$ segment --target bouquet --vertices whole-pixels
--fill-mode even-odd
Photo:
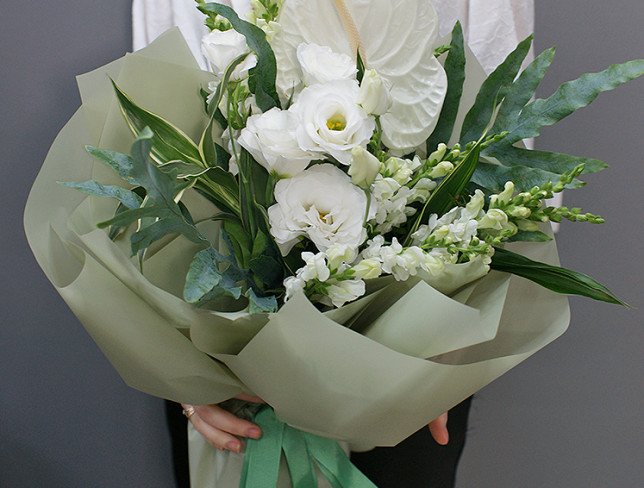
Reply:
[[[560,191],[582,187],[581,176],[605,169],[603,161],[552,152],[527,150],[521,142],[592,102],[601,93],[644,74],[644,61],[630,61],[564,84],[547,99],[533,99],[555,53],[549,48],[520,72],[532,40],[525,39],[487,78],[464,42],[459,23],[448,39],[438,39],[436,12],[427,0],[256,0],[245,19],[223,4],[197,2],[211,31],[202,41],[211,72],[200,71],[178,31],[170,31],[147,48],[78,78],[83,105],[57,137],[30,195],[24,223],[32,250],[48,277],[128,384],[150,394],[186,403],[219,403],[244,392],[260,396],[271,406],[251,413],[266,433],[260,441],[250,441],[245,455],[213,475],[215,451],[200,451],[202,477],[242,486],[276,486],[282,455],[295,486],[316,486],[318,474],[335,486],[374,486],[350,464],[335,440],[359,447],[394,445],[564,333],[569,321],[566,293],[621,304],[608,289],[584,274],[560,267],[549,222],[570,221],[601,223],[602,217],[574,208],[548,206],[544,201]]]

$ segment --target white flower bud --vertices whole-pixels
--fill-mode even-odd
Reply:
[[[448,161],[442,161],[436,166],[432,170],[430,174],[430,178],[440,178],[446,176],[454,170],[454,164]]]
[[[334,306],[339,308],[348,302],[354,301],[365,293],[366,289],[364,281],[360,280],[344,280],[331,285],[327,289],[328,297]]]
[[[202,40],[202,51],[204,55],[210,63],[214,73],[220,80],[223,76],[225,71],[229,64],[241,55],[250,51],[244,36],[233,29],[222,31],[215,30],[204,36]],[[251,53],[235,68],[230,79],[237,81],[244,79],[248,76],[248,71],[257,65],[257,58],[255,54]]]
[[[513,207],[510,211],[511,216],[516,218],[525,219],[529,218],[531,214],[531,210],[523,206],[515,206],[517,207]]]
[[[360,146],[357,146],[352,149],[351,153],[352,157],[348,173],[351,177],[353,183],[361,188],[366,189],[370,188],[374,181],[380,170],[380,162],[376,157]]]
[[[354,247],[341,244],[337,244],[331,246],[326,252],[329,270],[338,271],[344,263],[349,265],[355,261],[357,257],[357,249]]]
[[[429,156],[427,160],[441,162],[446,153],[447,149],[447,145],[443,143],[440,143],[437,148],[437,150],[433,152],[429,155]]]
[[[382,266],[380,260],[376,258],[369,258],[361,261],[356,265],[351,268],[354,272],[354,278],[363,280],[374,279],[378,277],[382,274]]]
[[[367,113],[374,115],[383,115],[390,109],[393,102],[390,92],[390,88],[387,82],[373,69],[369,69],[365,71],[361,84],[360,91],[359,103]]]
[[[485,229],[502,230],[508,226],[508,216],[502,210],[498,209],[490,209],[478,222],[478,227],[481,229]]]

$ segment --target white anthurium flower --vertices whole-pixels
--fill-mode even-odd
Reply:
[[[346,165],[350,163],[352,149],[358,146],[366,147],[376,127],[374,118],[368,115],[357,103],[360,89],[357,80],[338,80],[326,83],[314,85],[306,88],[301,92],[289,110],[298,116],[299,122],[297,137],[299,145],[303,150],[321,154],[329,154],[341,163]]]
[[[243,54],[251,52],[244,36],[233,29],[223,31],[215,30],[204,36],[202,40],[202,52],[209,62],[213,72],[220,80],[222,78],[226,69],[230,63]],[[257,58],[255,54],[251,53],[234,69],[231,79],[235,81],[239,81],[247,78],[249,70],[256,66],[257,62]]]
[[[343,0],[356,28],[366,67],[375,70],[391,87],[392,106],[388,112],[381,117],[383,132],[383,141],[390,149],[409,150],[425,142],[434,129],[439,118],[447,88],[447,79],[444,69],[434,55],[434,48],[438,42],[438,17],[429,0]],[[296,53],[298,46],[304,42],[330,47],[334,52],[345,54],[356,60],[356,39],[348,34],[347,18],[339,13],[335,2],[327,0],[285,0],[278,20],[281,25],[281,31],[273,44],[279,68],[277,83],[282,97],[288,98],[295,88],[297,93],[301,75]]]
[[[273,108],[267,112],[249,117],[246,124],[238,139],[238,143],[248,151],[255,159],[259,163],[270,172],[284,178],[292,177],[305,170],[313,159],[323,159],[322,155],[302,150],[297,142],[296,133],[299,122],[298,117],[291,112]]]
[[[352,156],[348,173],[351,178],[353,183],[363,189],[369,189],[375,180],[380,170],[380,162],[377,157],[374,156],[361,146],[353,147],[351,154]]]
[[[388,82],[381,77],[374,69],[369,69],[365,71],[363,79],[361,83],[361,91],[359,101],[360,105],[370,114],[375,115],[383,115],[392,108],[393,100],[390,92],[391,88]]]
[[[349,55],[336,53],[326,46],[322,46],[312,43],[303,43],[298,46],[296,53],[302,70],[304,84],[308,86],[321,83],[326,83],[331,81],[347,79],[355,79],[357,74],[357,69],[356,64]]]
[[[348,176],[334,165],[328,164],[320,164],[312,167],[292,178],[280,180],[275,189],[276,204],[267,209],[272,233],[284,256],[303,237],[310,239],[320,251],[325,251],[335,244],[342,244],[355,249],[364,242],[367,236],[363,221],[367,200],[365,193],[359,188],[352,184]]]

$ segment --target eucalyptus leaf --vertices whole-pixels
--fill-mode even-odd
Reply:
[[[175,160],[180,160],[199,165],[203,165],[198,146],[183,131],[164,119],[140,107],[124,93],[116,83],[112,81],[113,86],[123,114],[130,128],[135,135],[140,134],[145,127],[149,127],[155,135],[152,146],[152,155],[158,163],[164,163]]]
[[[498,104],[502,102],[518,73],[530,49],[533,37],[529,36],[517,46],[497,68],[490,74],[481,87],[474,104],[466,116],[463,125],[460,138],[462,144],[473,141],[479,140],[491,121],[494,111]]]
[[[531,260],[523,256],[504,249],[496,248],[492,261],[491,267],[495,270],[514,274],[530,280],[555,292],[564,294],[585,296],[596,300],[626,306],[628,306],[603,285],[587,275],[571,270]]]
[[[255,94],[258,107],[264,112],[274,107],[281,108],[275,85],[277,73],[277,65],[275,56],[263,30],[255,25],[240,19],[233,9],[227,6],[216,3],[208,3],[198,5],[199,10],[210,17],[220,15],[228,20],[236,31],[245,36],[248,46],[257,56],[257,65],[249,73],[249,85],[251,92]]]
[[[245,295],[249,301],[248,310],[250,314],[267,313],[272,313],[277,312],[278,308],[277,300],[275,296],[270,296],[262,297],[258,296],[252,288],[249,288]]]
[[[197,253],[194,257],[191,263],[186,277],[183,295],[185,300],[189,303],[197,304],[221,282],[222,278],[222,274],[219,270],[219,262],[218,255],[212,252],[212,248],[208,248]]]
[[[451,137],[456,119],[461,98],[465,79],[465,67],[466,59],[465,55],[463,31],[460,22],[457,22],[452,32],[452,36],[448,54],[444,64],[444,68],[447,76],[448,84],[448,88],[438,122],[436,127],[426,144],[427,155],[435,150],[439,143],[447,143]]]

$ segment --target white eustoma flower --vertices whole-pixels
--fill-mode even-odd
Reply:
[[[312,43],[301,43],[297,49],[297,58],[300,64],[302,70],[304,83],[308,86],[332,81],[348,79],[355,79],[357,74],[356,64],[348,55],[335,53],[327,46],[322,46]]]
[[[379,75],[375,69],[369,69],[365,71],[360,87],[360,93],[359,102],[366,112],[373,115],[383,115],[392,107],[393,100],[390,92],[391,88],[390,84]]]
[[[438,17],[430,1],[426,0],[343,0],[352,19],[347,19],[338,10],[335,2],[327,0],[286,0],[283,5],[278,21],[283,29],[272,44],[279,67],[277,84],[280,94],[287,99],[300,82],[301,73],[296,54],[297,47],[303,42],[311,42],[328,46],[336,52],[345,54],[356,60],[357,44],[362,48],[363,60],[368,68],[373,68],[390,84],[393,103],[390,110],[381,117],[383,132],[383,141],[387,147],[407,152],[425,142],[436,126],[447,89],[447,79],[444,69],[434,55],[434,48],[439,44]],[[348,20],[355,25],[356,31],[346,28]]]
[[[319,84],[308,87],[303,90],[289,110],[298,116],[300,123],[297,132],[297,136],[300,147],[304,150],[318,153],[331,155],[342,164],[349,164],[352,149],[358,146],[366,147],[375,129],[375,120],[364,111],[358,104],[358,97],[360,91],[357,80],[339,80],[323,84]]]
[[[327,289],[327,297],[335,307],[340,307],[347,303],[355,300],[365,294],[366,288],[364,281],[360,280],[343,280],[330,285]]]
[[[202,52],[209,62],[214,73],[218,78],[222,78],[226,69],[230,63],[241,55],[250,52],[245,36],[232,29],[224,31],[215,30],[204,36],[202,40]],[[257,65],[257,58],[255,54],[251,53],[234,69],[231,79],[237,81],[244,79],[248,76],[248,71]]]
[[[291,177],[303,172],[313,159],[321,159],[322,155],[302,150],[298,144],[296,137],[296,132],[298,125],[298,118],[291,112],[274,108],[264,113],[252,116],[247,119],[246,127],[242,130],[237,142],[248,151],[260,165],[266,168],[269,173],[273,173],[281,177]]]
[[[357,146],[351,152],[352,156],[348,173],[351,177],[353,183],[358,186],[364,189],[369,189],[373,183],[380,170],[380,161],[373,155],[361,146]]]
[[[293,178],[280,180],[275,187],[275,198],[277,203],[268,209],[271,233],[285,256],[300,238],[306,237],[312,241],[321,252],[336,244],[342,244],[352,247],[358,247],[367,238],[363,222],[367,201],[365,193],[360,189],[352,184],[348,176],[332,164],[322,164],[311,167]]]

